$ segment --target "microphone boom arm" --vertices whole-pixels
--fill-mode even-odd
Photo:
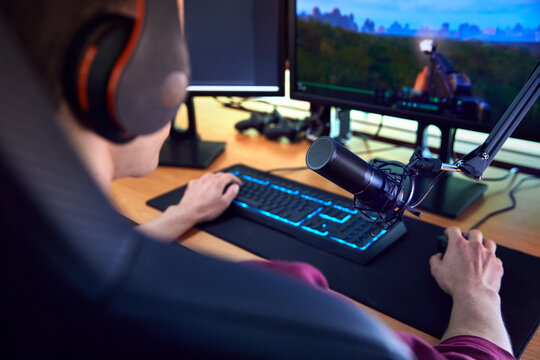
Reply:
[[[455,165],[442,163],[440,171],[449,171],[460,172],[477,180],[481,180],[483,174],[505,142],[519,124],[530,109],[540,94],[540,60],[526,83],[517,96],[503,115],[496,124],[483,144],[458,160]]]

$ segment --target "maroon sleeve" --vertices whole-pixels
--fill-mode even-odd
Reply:
[[[411,334],[398,332],[399,337],[412,349],[418,360],[430,359],[437,360],[511,360],[515,359],[510,353],[491,342],[485,339],[475,336],[465,335],[452,337],[444,341],[437,345],[432,346],[421,339]]]
[[[472,359],[489,360],[507,360],[515,359],[513,355],[490,341],[480,337],[468,335],[462,335],[449,338],[434,347],[443,354],[451,354],[463,352],[469,355]],[[447,358],[451,359],[453,358],[449,357]]]
[[[515,359],[510,353],[491,342],[485,339],[479,337],[466,335],[449,338],[437,345],[433,346],[416,336],[406,333],[398,332],[399,337],[408,345],[419,360],[511,360]],[[319,288],[327,290],[328,286],[327,280],[319,270],[309,264],[297,262],[274,261],[258,260],[243,261],[243,263],[249,266],[266,269],[273,272],[288,276],[304,283],[310,284]]]
[[[313,285],[322,289],[327,290],[329,287],[326,279],[320,271],[314,267],[306,263],[296,262],[277,261],[255,260],[250,260],[248,261],[242,261],[245,265],[261,268],[293,278],[301,282]]]

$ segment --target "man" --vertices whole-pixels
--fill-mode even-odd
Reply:
[[[128,143],[119,145],[106,140],[77,121],[66,103],[62,100],[58,114],[60,121],[83,161],[91,174],[104,193],[108,196],[110,184],[114,179],[130,176],[141,177],[151,174],[157,167],[160,149],[169,132],[169,124],[156,132],[148,135],[140,136]],[[190,181],[184,196],[179,204],[168,208],[164,213],[155,219],[139,226],[139,230],[164,241],[173,241],[177,239],[185,232],[198,223],[215,219],[228,207],[232,200],[238,193],[241,182],[238,178],[231,174],[220,173],[214,174],[208,173],[199,179]]]
[[[30,2],[26,5],[16,6],[5,3],[9,18],[26,17],[26,22],[15,25],[24,27],[20,33],[23,37],[23,42],[27,44],[30,56],[34,62],[40,64],[39,70],[44,79],[58,110],[57,114],[61,125],[84,163],[103,192],[108,196],[111,180],[128,176],[141,177],[151,174],[157,168],[160,148],[168,134],[170,126],[169,122],[155,133],[137,137],[126,144],[117,144],[102,137],[79,121],[63,95],[61,76],[65,60],[64,55],[74,35],[84,23],[101,13],[111,13],[134,17],[135,13],[135,1],[102,1],[90,2],[81,8],[68,1],[54,1],[47,4]],[[207,174],[200,179],[190,182],[184,198],[180,204],[170,207],[163,215],[148,223],[139,226],[139,230],[163,240],[173,241],[197,223],[214,219],[224,211],[238,192],[241,181],[232,174]],[[186,76],[171,91],[178,93],[177,98],[181,100],[186,95],[187,78],[189,74],[189,64],[185,64]],[[32,36],[36,32],[42,33],[40,37]],[[50,18],[58,20],[52,26]],[[225,186],[232,184],[224,193]]]
[[[91,1],[83,2],[58,1],[19,5],[17,1],[2,2],[2,13],[11,23],[52,96],[56,106],[59,121],[89,172],[106,195],[111,181],[124,176],[144,176],[150,174],[157,165],[159,150],[168,132],[169,123],[153,133],[137,137],[123,144],[116,144],[100,136],[83,125],[69,107],[62,92],[60,77],[63,54],[72,36],[81,25],[99,13],[106,12],[133,14],[133,3],[126,1]],[[496,244],[491,240],[484,239],[479,231],[469,231],[467,241],[457,228],[450,228],[445,232],[449,238],[448,250],[445,255],[437,254],[430,259],[431,271],[440,287],[453,298],[453,307],[449,326],[440,345],[431,347],[412,335],[399,334],[419,359],[472,359],[512,359],[511,346],[502,319],[498,292],[503,272],[502,263],[495,255]],[[198,222],[212,220],[224,211],[238,192],[241,181],[230,174],[208,174],[190,183],[182,201],[166,210],[160,217],[139,227],[141,231],[165,240],[174,240]],[[270,263],[261,265],[295,276],[303,281],[328,289],[317,270],[308,267],[302,269],[307,271],[298,273],[298,265],[291,268],[288,264]],[[303,329],[306,334],[310,329]]]

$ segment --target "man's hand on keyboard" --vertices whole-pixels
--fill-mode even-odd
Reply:
[[[237,195],[242,183],[239,178],[230,173],[207,173],[200,178],[189,182],[185,193],[177,207],[186,212],[185,216],[187,221],[191,221],[193,225],[201,222],[213,220],[223,213],[227,209],[231,202]]]
[[[171,206],[159,217],[138,227],[139,230],[157,238],[172,242],[198,223],[213,220],[223,213],[237,195],[242,182],[239,178],[230,173],[207,173],[200,178],[189,182],[183,197],[179,204]]]

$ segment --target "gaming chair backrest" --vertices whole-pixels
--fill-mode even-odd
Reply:
[[[284,278],[238,265],[204,257],[180,246],[160,244],[133,231],[108,203],[76,157],[54,121],[53,110],[20,50],[0,21],[0,170],[0,242],[2,281],[2,342],[0,352],[25,358],[62,357],[87,358],[121,356],[125,357],[242,358],[350,358],[354,356],[375,359],[410,359],[407,351],[387,330],[349,304],[320,291]]]

